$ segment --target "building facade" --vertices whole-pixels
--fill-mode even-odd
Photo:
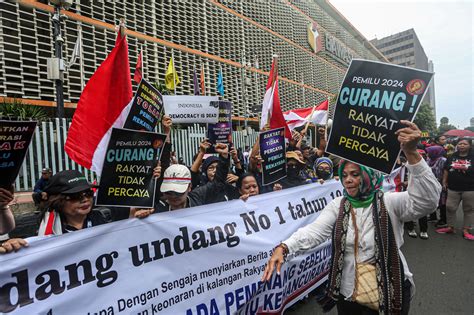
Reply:
[[[405,31],[379,39],[374,39],[370,41],[378,50],[386,56],[389,61],[395,64],[414,68],[427,71],[434,72],[434,66],[433,61],[429,60],[413,28]],[[432,109],[436,120],[436,107],[434,85],[434,77],[422,102],[423,103],[429,103]]]
[[[68,17],[62,23],[62,36],[64,40],[64,60],[70,60],[79,31],[82,36],[82,57],[64,73],[64,98],[66,108],[74,108],[87,81],[114,46],[116,34],[115,27],[123,17],[127,28],[130,64],[132,76],[139,51],[143,50],[144,78],[151,82],[163,82],[169,59],[173,56],[178,75],[182,83],[177,88],[177,94],[193,94],[193,71],[204,67],[207,95],[217,95],[217,73],[222,67],[225,87],[225,98],[233,102],[233,116],[241,118],[258,117],[249,110],[258,107],[262,101],[273,55],[279,55],[280,94],[283,110],[312,106],[337,93],[351,58],[358,58],[386,61],[385,57],[366,39],[327,1],[278,0],[258,1],[179,0],[149,1],[92,1],[78,0],[63,13]],[[17,98],[26,103],[54,106],[55,94],[54,82],[47,79],[47,59],[53,56],[52,12],[54,8],[46,1],[20,1],[0,3],[0,98]],[[322,40],[322,50],[315,54],[308,42],[308,23],[317,23],[317,30]]]

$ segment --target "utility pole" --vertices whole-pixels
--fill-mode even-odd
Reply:
[[[50,0],[50,3],[54,5],[54,12],[52,20],[53,29],[54,51],[54,57],[48,59],[48,78],[55,81],[57,113],[58,118],[64,118],[64,107],[63,84],[63,74],[65,70],[65,64],[62,55],[64,40],[61,33],[61,21],[63,17],[61,15],[61,9],[63,8],[68,9],[72,4],[73,0]]]
[[[64,105],[63,86],[63,82],[64,62],[62,58],[62,49],[64,40],[61,35],[61,13],[60,15],[61,8],[61,4],[56,4],[52,21],[53,25],[54,47],[54,56],[58,63],[59,69],[59,77],[55,79],[56,94],[57,114],[58,118],[64,118]]]

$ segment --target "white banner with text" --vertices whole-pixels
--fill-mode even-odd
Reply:
[[[172,119],[173,123],[217,123],[219,110],[217,101],[219,97],[215,96],[178,95],[164,95],[163,99],[165,110],[165,114],[169,116]]]
[[[120,221],[59,236],[29,239],[30,245],[15,253],[0,256],[0,313],[35,314],[232,314],[280,313],[322,283],[327,275],[332,246],[327,242],[284,264],[280,275],[274,274],[270,282],[261,283],[260,279],[273,248],[299,228],[313,221],[330,201],[342,194],[342,187],[339,181],[328,181],[322,185],[316,183],[253,197],[246,202],[239,200],[151,215],[143,220],[133,219]]]

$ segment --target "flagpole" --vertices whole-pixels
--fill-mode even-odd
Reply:
[[[254,74],[255,80],[257,87],[257,91],[261,92],[260,91],[260,86],[259,81],[258,72],[255,72]],[[255,67],[258,71],[259,68],[258,57],[255,57]],[[257,113],[258,121],[262,120],[261,119],[261,111]]]
[[[275,85],[277,84],[278,72],[278,56],[279,55],[275,54],[273,56],[274,65],[275,65],[273,74],[274,78],[271,79],[273,79],[273,83],[272,87],[273,91],[272,93],[274,93],[275,89]],[[271,116],[271,112],[270,115],[267,116],[267,121],[265,125],[265,127],[269,128]]]
[[[173,63],[173,81],[174,91],[174,95],[176,95],[176,71],[174,57],[174,49],[171,50],[172,58],[171,56]]]
[[[306,107],[305,104],[305,92],[304,81],[304,77],[302,77],[302,81],[303,87],[302,85],[303,93],[303,108]]]
[[[139,57],[141,54],[141,65],[142,79],[144,79],[145,75],[144,71],[145,69],[144,58],[143,49],[144,43],[142,43],[140,44],[140,48]]]
[[[308,128],[310,123],[310,120],[317,106],[318,105],[314,105],[312,109],[311,114],[306,118],[307,120],[305,127],[303,131],[304,134],[306,134]]]
[[[80,23],[78,29],[78,33],[80,40],[79,61],[80,65],[80,76],[81,92],[84,88],[85,84],[84,79],[85,81],[84,74],[84,62],[82,50],[82,28]]]
[[[120,18],[119,31],[120,34],[122,38],[125,36],[125,20],[124,18]]]
[[[326,115],[325,132],[325,136],[324,134],[326,142],[327,142],[328,138],[328,126],[329,114],[330,98],[328,95],[327,99],[328,103],[328,106]]]

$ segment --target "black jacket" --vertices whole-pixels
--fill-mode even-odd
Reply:
[[[235,191],[229,188],[226,180],[229,168],[229,159],[227,159],[220,157],[218,163],[215,178],[214,180],[196,188],[188,194],[187,208],[208,204],[235,199],[234,197]],[[155,206],[155,213],[157,213],[169,211],[169,205],[164,201],[156,197]]]

